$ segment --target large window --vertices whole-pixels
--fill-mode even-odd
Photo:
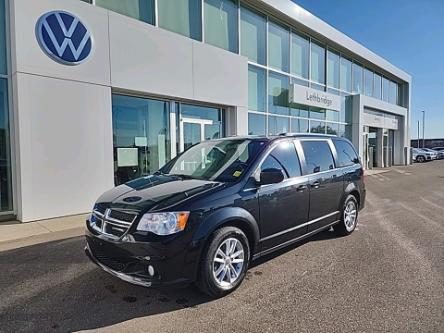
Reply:
[[[309,54],[310,48],[309,39],[296,34],[292,34],[291,57],[291,73],[302,77],[308,80],[309,72]]]
[[[387,78],[383,77],[382,82],[382,99],[387,102],[389,102],[389,80]]]
[[[398,96],[398,86],[396,82],[390,81],[389,86],[389,102],[393,104],[397,104]]]
[[[0,0],[0,74],[7,74],[7,66],[6,39],[6,25],[5,6],[5,2],[4,0]]]
[[[158,23],[160,27],[186,36],[196,40],[202,40],[201,21],[201,0],[183,0],[179,1],[171,0],[163,0],[161,1],[157,1],[158,11]]]
[[[311,49],[311,80],[318,83],[323,84],[325,84],[325,48],[322,46],[316,43],[312,42]]]
[[[270,72],[268,80],[268,112],[278,114],[285,115],[289,115],[289,95],[288,97],[289,89],[289,81],[288,77],[277,73]]]
[[[307,174],[315,173],[329,170],[334,168],[334,163],[332,154],[329,145],[326,141],[302,141],[301,144],[304,152],[307,169],[305,172]]]
[[[132,17],[150,24],[154,24],[155,17],[155,13],[154,0],[98,0],[94,0],[96,5],[119,13],[127,16]]]
[[[266,18],[255,13],[241,6],[241,54],[247,57],[251,61],[264,65],[266,64]]]
[[[347,92],[351,92],[351,87],[352,89],[351,82],[351,71],[352,73],[351,65],[351,61],[345,58],[341,57],[340,64],[340,85],[341,89],[347,91]]]
[[[269,60],[268,62],[269,66],[280,70],[285,72],[289,72],[289,30],[279,25],[269,21],[268,44],[268,54]]]
[[[8,105],[8,98],[7,79],[0,79],[0,211],[12,211],[12,197],[11,174],[10,142],[9,122]]]
[[[113,95],[112,100],[113,131],[114,143],[114,160],[115,180],[116,186],[138,177],[151,174],[156,171],[161,167],[170,159],[169,112],[169,103],[164,101],[117,95]]]
[[[364,70],[364,94],[367,96],[372,96],[373,94],[373,79],[374,73],[368,69],[366,67]]]
[[[249,65],[248,80],[248,106],[249,110],[255,111],[259,111],[266,112],[266,71],[263,69],[255,66]]]
[[[374,78],[374,84],[373,97],[377,98],[378,99],[382,99],[382,77],[378,74],[375,73]]]
[[[204,34],[206,43],[217,46],[226,50],[236,53],[238,52],[238,12],[237,1],[229,0],[205,0],[204,9],[205,33]]]
[[[327,53],[327,85],[331,87],[339,89],[340,85],[339,78],[340,77],[339,72],[339,68],[340,58],[338,54],[329,50]]]
[[[362,66],[356,63],[353,63],[352,68],[353,83],[352,90],[355,93],[361,93],[363,92],[362,88],[363,76],[363,71]]]
[[[250,135],[265,135],[266,133],[266,116],[253,113],[249,113],[248,116],[248,128],[249,126],[248,133]]]
[[[268,118],[268,134],[271,135],[275,135],[283,133],[286,133],[290,132],[290,125],[289,118],[285,117],[275,116],[271,116],[271,114]]]

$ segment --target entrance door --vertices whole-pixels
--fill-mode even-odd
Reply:
[[[223,129],[224,125],[223,120],[223,109],[197,105],[185,104],[180,103],[179,128],[179,151],[181,152],[193,145],[199,142],[206,140],[217,139],[223,137]]]
[[[206,127],[210,127],[213,125],[213,121],[208,119],[186,118],[182,118],[180,121],[180,151],[183,151],[187,149],[191,146],[201,141],[205,140]]]

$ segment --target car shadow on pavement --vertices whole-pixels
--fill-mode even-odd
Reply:
[[[132,285],[109,275],[90,262],[84,254],[84,241],[83,236],[69,239],[45,243],[0,253],[0,321],[4,330],[8,332],[63,332],[102,328],[136,318],[174,311],[186,308],[197,308],[202,304],[212,301],[210,297],[204,295],[193,286],[173,287],[158,289],[146,288]],[[325,231],[313,237],[263,257],[253,263],[253,268],[311,241],[332,239],[336,237],[333,232]]]
[[[88,260],[83,251],[84,245],[83,236],[70,239],[41,244],[4,252],[0,252],[0,267],[1,271],[0,284],[0,321],[4,330],[8,332],[62,332],[101,328],[139,317],[144,317],[191,307],[195,308],[212,300],[193,287],[181,288],[153,289],[135,286],[108,275]]]

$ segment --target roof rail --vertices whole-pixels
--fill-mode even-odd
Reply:
[[[330,134],[316,133],[295,133],[287,132],[289,133],[281,132],[283,133],[279,133],[278,136],[317,136],[332,137],[336,137],[338,136]]]

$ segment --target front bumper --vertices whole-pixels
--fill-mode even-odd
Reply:
[[[149,287],[153,284],[152,283],[151,281],[140,278],[114,270],[107,266],[106,266],[93,256],[89,247],[88,242],[85,248],[85,252],[89,259],[97,265],[103,270],[108,273],[122,280],[136,285],[140,285],[145,287]]]
[[[85,252],[92,262],[93,262],[106,272],[124,281],[137,285],[149,287],[187,283],[194,281],[196,276],[199,260],[198,249],[190,246],[184,241],[176,240],[168,243],[156,242],[127,242],[120,240],[109,239],[104,235],[96,234],[94,231],[87,228],[86,233],[86,241]]]

